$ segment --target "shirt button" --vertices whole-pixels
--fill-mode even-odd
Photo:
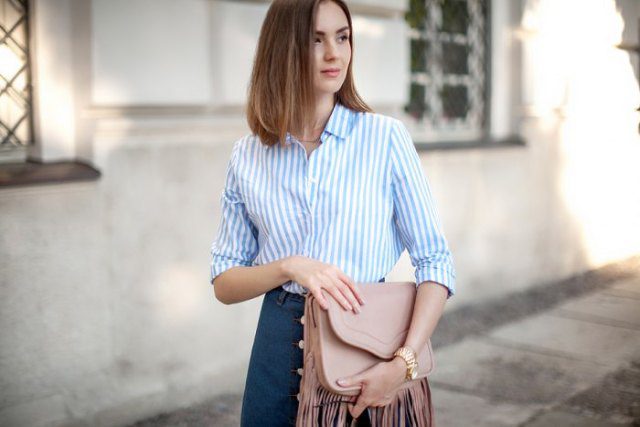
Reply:
[[[301,377],[303,374],[303,368],[298,368],[297,371],[297,372]]]
[[[302,340],[301,339],[298,343],[298,347],[301,349],[305,348],[304,347],[304,341]]]

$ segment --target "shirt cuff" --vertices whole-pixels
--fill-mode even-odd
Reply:
[[[253,263],[236,260],[238,259],[216,257],[218,258],[212,262],[210,268],[210,284],[213,285],[216,277],[225,271],[233,267],[240,266],[251,266]]]
[[[438,283],[446,287],[448,291],[447,299],[451,298],[456,293],[455,284],[455,273],[451,268],[443,267],[424,267],[426,268],[416,269],[415,275],[416,279],[416,286],[421,286],[419,285],[426,281],[430,281]]]

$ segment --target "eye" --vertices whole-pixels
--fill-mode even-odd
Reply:
[[[346,41],[350,38],[346,35],[341,35],[339,39],[343,41]]]
[[[315,38],[314,41],[314,43],[317,43],[321,41],[319,38]]]

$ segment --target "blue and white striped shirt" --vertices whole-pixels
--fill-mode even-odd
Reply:
[[[302,255],[335,265],[356,282],[377,282],[393,268],[406,247],[415,270],[416,285],[428,280],[444,285],[448,290],[448,299],[455,293],[455,271],[451,253],[444,235],[428,182],[408,130],[400,120],[380,114],[356,112],[337,102],[321,136],[321,143],[308,158],[304,146],[288,134],[284,145],[265,146],[254,134],[245,135],[234,144],[227,169],[225,186],[220,198],[222,217],[216,237],[211,247],[210,281],[212,285],[216,276],[234,266],[262,265],[292,255]],[[288,281],[282,285],[288,291],[303,294],[308,290],[295,281]]]

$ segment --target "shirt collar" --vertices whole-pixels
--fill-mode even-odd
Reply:
[[[331,114],[323,132],[323,136],[327,132],[341,139],[345,139],[350,133],[353,126],[354,116],[356,112],[343,105],[338,101],[336,101]],[[287,131],[286,138],[286,145],[292,144],[290,140],[291,136]]]

